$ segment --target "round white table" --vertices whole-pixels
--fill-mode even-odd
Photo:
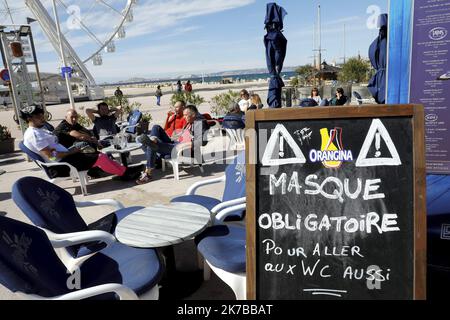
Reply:
[[[107,154],[112,154],[117,153],[115,154],[120,154],[121,160],[123,165],[126,166],[128,165],[127,156],[130,152],[141,148],[142,144],[138,143],[133,143],[129,142],[131,143],[127,143],[126,147],[121,149],[117,149],[112,145],[108,147],[101,149],[101,152]]]
[[[203,231],[209,224],[211,220],[209,210],[199,205],[180,202],[165,205],[161,204],[142,209],[131,214],[120,221],[116,227],[115,231],[115,235],[118,241],[129,246],[141,248],[156,248],[170,246],[191,239]]]

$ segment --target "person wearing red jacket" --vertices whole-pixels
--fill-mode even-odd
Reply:
[[[189,79],[185,85],[185,92],[190,93],[191,93],[193,89],[192,88],[192,83],[191,85],[190,81]]]
[[[184,128],[186,124],[186,120],[183,116],[183,112],[185,107],[185,102],[183,101],[177,101],[175,104],[175,112],[169,112],[166,121],[164,128],[164,130],[170,138],[175,133],[179,132]]]

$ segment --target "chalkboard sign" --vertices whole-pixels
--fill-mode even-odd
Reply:
[[[247,290],[248,298],[261,300],[274,299],[425,299],[426,243],[426,232],[423,107],[415,105],[396,106],[383,106],[261,110],[247,113],[247,120]]]

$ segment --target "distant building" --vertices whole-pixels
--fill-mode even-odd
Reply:
[[[60,74],[41,72],[40,74],[42,87],[44,92],[44,97],[46,104],[57,104],[64,103],[69,101],[66,84]],[[102,88],[91,88],[86,84],[84,79],[72,75],[71,80],[71,85],[73,96],[75,101],[83,101],[103,99],[104,97],[104,93]],[[37,80],[36,73],[30,71],[30,76],[31,84],[36,101],[41,101],[39,94],[40,90]],[[0,86],[0,103],[5,103],[8,105],[12,103],[10,96],[9,88],[4,86]],[[97,93],[92,91],[98,89],[100,89]]]
[[[233,78],[231,77],[224,77],[226,78],[222,78],[221,83],[222,84],[232,84],[233,82]]]
[[[317,70],[313,73],[313,77],[320,80],[320,82],[324,81],[337,80],[338,76],[339,71],[340,72],[341,68],[336,66],[328,65],[325,60],[321,65],[321,69]]]

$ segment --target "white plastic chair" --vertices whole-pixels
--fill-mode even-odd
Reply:
[[[18,292],[19,295],[27,299],[34,300],[77,300],[86,299],[107,293],[115,293],[122,300],[138,300],[139,298],[133,290],[121,284],[115,283],[108,283],[79,290],[58,296],[48,298],[33,294],[26,294],[22,292]],[[106,248],[117,242],[114,236],[104,231],[89,231],[61,234],[56,234],[43,228],[38,228],[44,231],[54,249],[58,249],[65,250],[66,247],[93,242],[101,242],[105,244]],[[66,267],[68,272],[72,273],[80,269],[83,263],[91,258],[96,253],[79,258],[70,258],[70,260],[62,261]],[[142,295],[140,299],[157,300],[159,297],[159,286],[156,285]]]
[[[57,167],[65,166],[69,167],[70,171],[70,177],[75,184],[77,180],[78,179],[83,196],[87,196],[88,194],[87,190],[87,186],[89,183],[89,181],[87,173],[89,171],[79,171],[74,167],[68,163],[63,162],[53,163],[45,163],[38,160],[35,160],[36,164],[42,169],[45,171],[44,167],[49,168],[59,166]],[[59,181],[65,180],[67,178],[50,178],[47,174],[47,180],[52,183],[55,183]]]
[[[204,280],[207,281],[210,279],[210,271],[211,270],[224,282],[232,289],[236,297],[236,300],[247,300],[246,293],[246,273],[234,273],[228,272],[222,269],[215,267],[207,260],[205,260],[204,271]],[[211,268],[208,271],[207,268]]]
[[[175,180],[179,180],[179,166],[182,164],[187,164],[191,166],[198,165],[202,174],[204,173],[204,170],[201,164],[197,164],[195,163],[195,159],[191,157],[187,157],[183,156],[183,152],[189,150],[190,154],[191,144],[187,143],[185,144],[180,144],[176,146],[176,157],[174,158],[163,158],[162,161],[162,171],[165,172],[166,168],[166,163],[168,163],[172,166],[174,174],[174,178]]]
[[[246,300],[246,282],[245,261],[244,259],[244,268],[240,267],[236,269],[236,266],[232,267],[235,271],[230,270],[230,266],[226,267],[226,262],[231,256],[235,257],[233,259],[241,258],[243,252],[245,260],[245,240],[246,239],[242,239],[242,234],[245,238],[245,232],[242,233],[245,229],[241,227],[233,227],[229,226],[225,227],[231,233],[220,235],[214,234],[218,228],[213,226],[206,230],[203,239],[198,242],[197,246],[200,255],[205,255],[204,260],[204,280],[207,281],[210,279],[210,272],[211,270],[224,282],[233,290],[237,300]],[[234,241],[239,240],[244,240],[243,246],[239,247],[235,247],[235,251],[227,252],[222,250],[228,246],[226,244],[229,240],[231,236]],[[216,267],[211,261],[218,264]],[[237,263],[242,264],[242,262]]]
[[[74,183],[78,180],[80,183],[82,193],[85,197],[87,194],[87,185],[89,182],[87,175],[87,171],[78,171],[75,167],[68,163],[64,162],[59,162],[49,163],[45,162],[43,158],[38,154],[35,153],[26,147],[23,142],[19,142],[19,148],[33,160],[44,172],[46,176],[48,181],[56,184],[57,181],[64,180],[68,178],[51,178],[47,173],[47,169],[53,167],[68,167],[70,172],[70,177]]]
[[[121,284],[109,283],[88,288],[68,293],[63,295],[47,298],[37,295],[25,295],[25,298],[33,300],[78,300],[85,299],[108,293],[116,293],[121,300],[135,300],[139,299],[135,292],[129,288]],[[56,234],[43,228],[39,228],[45,232],[50,241],[50,242],[54,249],[60,249],[64,251],[66,247],[92,242],[102,242],[108,247],[116,241],[114,236],[104,231],[88,231],[63,234]],[[62,260],[68,271],[72,273],[81,267],[84,262],[89,259],[92,255],[88,255],[80,258],[71,258],[66,261]],[[155,286],[158,291],[159,292],[158,286]]]
[[[244,150],[245,148],[245,130],[243,129],[225,129],[228,136],[230,140],[230,143],[228,147],[229,150]]]

